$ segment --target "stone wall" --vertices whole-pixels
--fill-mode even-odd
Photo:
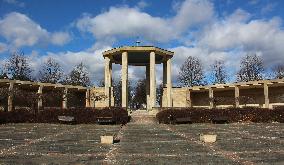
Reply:
[[[91,101],[90,106],[93,107],[97,107],[99,108],[106,107],[108,106],[106,100],[108,98],[104,98],[105,94],[105,88],[103,87],[93,87],[93,89],[92,87],[90,91]],[[97,98],[102,98],[100,99],[95,99]]]
[[[184,107],[188,106],[187,97],[187,88],[172,88],[172,103],[173,107]]]

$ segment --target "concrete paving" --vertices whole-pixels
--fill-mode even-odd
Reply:
[[[222,125],[204,124],[171,125],[157,124],[152,117],[145,117],[145,123],[141,122],[141,116],[139,119],[129,123],[121,128],[119,125],[112,126],[108,125],[66,125],[44,124],[10,124],[0,125],[0,164],[280,164],[284,164],[284,124],[278,123],[263,124],[244,123],[226,124]],[[199,141],[199,134],[206,133],[217,134],[217,143],[207,144]],[[121,142],[110,145],[100,143],[100,135],[113,135],[115,133]]]

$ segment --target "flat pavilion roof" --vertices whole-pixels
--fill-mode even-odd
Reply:
[[[155,58],[156,64],[159,64],[166,60],[168,58],[172,58],[174,54],[175,53],[167,50],[152,46],[124,46],[122,47],[114,48],[110,50],[103,52],[103,57],[108,57],[110,58],[112,63],[119,64],[121,64],[122,58],[122,52],[128,52],[128,65],[140,66],[144,66],[150,62],[150,52],[155,52]]]

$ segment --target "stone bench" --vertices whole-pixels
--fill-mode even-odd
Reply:
[[[113,117],[99,117],[96,119],[96,123],[99,124],[115,124],[115,119],[114,121]]]
[[[74,124],[75,122],[75,118],[72,116],[58,116],[58,120],[60,123],[69,124]]]
[[[223,116],[220,116],[212,118],[212,123],[217,124],[223,124],[228,123],[228,118]]]
[[[175,124],[185,124],[192,123],[191,118],[189,117],[178,117],[180,118],[176,118],[173,122]]]

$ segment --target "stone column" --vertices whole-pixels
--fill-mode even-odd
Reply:
[[[163,93],[162,98],[163,96],[162,102],[162,106],[160,107],[168,107],[168,103],[169,103],[167,95],[167,60],[166,58],[163,62]]]
[[[67,109],[67,102],[68,100],[67,96],[68,92],[68,88],[66,87],[65,87],[63,92],[62,99],[62,109]]]
[[[86,92],[85,99],[86,97],[85,101],[86,99],[85,103],[85,107],[90,107],[90,89],[87,89]]]
[[[264,98],[265,104],[264,108],[269,108],[269,91],[268,84],[266,83],[264,83]]]
[[[235,86],[235,107],[238,108],[240,107],[240,100],[239,91],[239,87],[237,86]]]
[[[190,89],[189,91],[188,89],[187,97],[187,101],[188,107],[192,107],[191,93]]]
[[[151,109],[150,96],[150,65],[147,64],[146,67],[146,96],[147,106],[147,110],[150,109]]]
[[[128,106],[128,54],[125,50],[125,52],[122,52],[122,71],[121,75],[122,81],[122,107],[127,108]]]
[[[110,92],[111,82],[111,65],[112,67],[110,60],[110,58],[109,57],[105,57],[105,93],[106,97],[107,97],[105,101],[107,102],[105,103],[108,108],[111,104],[111,96]]]
[[[155,52],[150,52],[150,103],[151,101],[150,108],[153,109],[151,108],[155,107],[156,99],[156,75],[155,60]]]
[[[163,62],[163,87],[166,87],[167,85],[167,60]]]
[[[209,107],[210,109],[214,108],[214,93],[212,88],[209,88]]]
[[[113,89],[112,82],[113,84],[112,79],[112,62],[110,62],[109,65],[109,93],[110,97],[109,104],[110,106],[114,106],[114,102]]]
[[[171,72],[171,59],[169,59],[171,58],[167,59],[167,72],[166,70],[167,74],[166,72],[167,76],[165,77],[167,77],[166,82],[167,80],[167,97],[168,107],[172,107],[172,87]]]
[[[9,83],[8,96],[8,102],[7,100],[8,104],[8,111],[12,111],[13,109],[13,95],[14,83],[12,82]]]
[[[109,65],[109,86],[112,87],[112,63],[110,60]]]
[[[37,95],[38,93],[38,110],[41,110],[43,108],[43,104],[42,95],[43,85],[40,85],[38,88]]]
[[[166,106],[168,107],[172,107],[172,95],[171,97],[172,91],[171,93],[172,89],[171,72],[171,59],[169,58],[167,58],[166,61],[163,62],[163,86],[166,87],[166,95],[167,101]]]

